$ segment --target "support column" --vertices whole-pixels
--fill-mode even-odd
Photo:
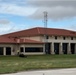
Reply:
[[[51,54],[55,54],[54,49],[54,43],[52,41],[51,46]]]
[[[67,54],[71,54],[71,46],[69,42],[68,45]]]
[[[6,55],[6,47],[4,47],[3,51],[3,55]]]
[[[16,50],[16,55],[18,55],[20,53],[19,44],[16,44],[15,48]]]
[[[75,45],[75,55],[76,53],[76,43]]]
[[[45,43],[43,46],[43,53],[46,54],[45,49]]]
[[[23,48],[23,54],[25,54],[25,45]]]
[[[15,52],[16,51],[12,48],[14,47],[11,47],[11,55],[15,55],[14,51]]]
[[[59,46],[59,54],[63,54],[62,45],[62,43],[60,43]]]
[[[13,48],[11,46],[11,55],[14,55]]]
[[[13,48],[11,46],[11,55],[13,55]]]

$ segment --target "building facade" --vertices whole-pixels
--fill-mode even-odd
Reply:
[[[58,29],[48,28],[44,28],[36,27],[38,28],[33,28],[17,32],[7,34],[3,35],[0,36],[0,55],[17,55],[19,50],[19,53],[22,53],[26,55],[30,55],[31,53],[31,55],[35,54],[33,55],[37,54],[35,55],[40,54],[76,54],[76,32],[74,31],[67,30],[63,29]]]

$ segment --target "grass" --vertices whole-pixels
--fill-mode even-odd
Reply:
[[[49,69],[64,68],[76,68],[76,55],[38,55],[40,56],[36,55],[32,55],[34,56],[27,56],[27,58],[23,58],[16,56],[0,56],[0,74],[7,73],[11,73],[16,72],[29,70],[44,69]]]

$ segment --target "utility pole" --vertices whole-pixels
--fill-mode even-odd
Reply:
[[[48,50],[47,37],[47,20],[48,22],[47,17],[47,11],[44,11],[44,45],[45,53],[48,54]]]

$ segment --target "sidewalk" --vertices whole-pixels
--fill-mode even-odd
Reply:
[[[8,74],[1,74],[4,75],[76,75],[76,68],[72,68],[68,69],[61,69],[49,70],[42,70],[32,71],[28,71],[16,73]]]

